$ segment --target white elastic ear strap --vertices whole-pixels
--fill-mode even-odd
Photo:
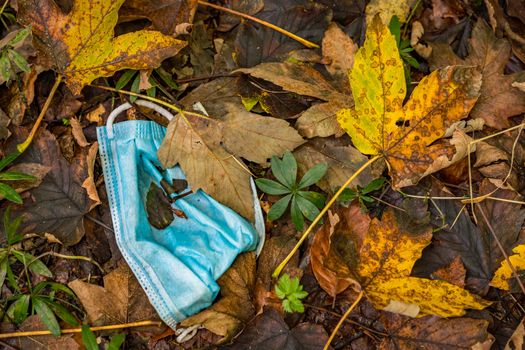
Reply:
[[[107,133],[109,138],[113,138],[113,127],[114,121],[119,114],[131,108],[132,106],[130,103],[126,102],[113,110],[108,117],[107,122]],[[170,121],[174,118],[173,114],[164,108],[152,102],[144,100],[138,100],[134,102],[138,105],[146,107],[151,109],[155,111],[163,116]]]

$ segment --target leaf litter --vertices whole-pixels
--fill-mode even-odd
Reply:
[[[156,4],[133,0],[108,5],[96,0],[76,0],[65,9],[63,2],[23,0],[6,9],[25,25],[32,24],[34,51],[29,40],[10,49],[19,50],[31,71],[15,71],[5,87],[8,94],[0,100],[2,137],[7,140],[3,156],[25,137],[50,89],[48,68],[63,76],[68,89],[60,89],[33,144],[7,169],[33,175],[36,180],[9,182],[24,201],[12,210],[23,217],[24,250],[35,256],[43,254],[54,277],[28,276],[30,286],[44,278],[70,284],[90,324],[106,325],[158,319],[144,293],[120,257],[96,251],[115,245],[94,135],[94,126],[103,124],[110,109],[127,99],[126,93],[115,94],[88,85],[93,82],[114,87],[123,69],[140,70],[151,97],[173,106],[178,115],[168,125],[168,131],[158,155],[165,168],[180,164],[193,190],[201,188],[248,219],[254,218],[250,176],[272,179],[268,160],[293,151],[300,178],[320,163],[327,165],[327,172],[310,190],[334,194],[371,158],[383,158],[360,173],[350,186],[355,193],[383,175],[387,183],[366,193],[367,201],[341,202],[331,208],[305,249],[296,252],[284,271],[298,286],[305,312],[286,313],[272,273],[300,237],[288,215],[267,222],[267,242],[258,260],[253,253],[242,254],[218,282],[222,290],[214,305],[182,322],[181,329],[194,329],[195,337],[181,345],[170,332],[150,328],[128,333],[129,343],[152,349],[143,339],[157,333],[157,347],[192,348],[219,345],[236,349],[259,348],[322,349],[330,341],[334,348],[427,349],[477,348],[520,341],[523,295],[514,278],[525,270],[523,246],[522,171],[522,131],[496,134],[489,129],[518,128],[521,113],[523,67],[515,37],[509,37],[503,22],[522,18],[516,4],[502,4],[507,13],[486,16],[478,4],[455,5],[449,1],[409,2],[372,1],[368,7],[358,1],[324,1],[313,5],[302,1],[233,3],[227,6],[275,24],[319,45],[320,49],[304,49],[301,44],[258,23],[196,5],[196,1],[163,1]],[[388,25],[394,14],[400,19],[402,40],[409,38],[415,19],[433,31],[422,38],[433,50],[428,59],[414,55],[420,68],[407,67]],[[147,212],[152,225],[165,225],[167,220],[179,220],[153,189]],[[483,118],[489,128],[467,131],[448,127],[465,118]],[[77,337],[41,338],[52,346],[81,346]],[[277,203],[276,195],[258,193],[262,203]],[[471,32],[464,14],[473,12],[477,18]],[[1,297],[18,292],[6,284]],[[141,119],[151,116],[139,111],[128,116]],[[91,267],[95,261],[104,264],[104,273]],[[0,32],[2,38],[18,31],[4,28]],[[33,329],[44,328],[35,315],[25,321],[37,320]],[[13,271],[22,276],[23,266],[14,264]],[[187,29],[194,23],[195,33],[186,34],[180,25]],[[503,310],[510,316],[504,319],[493,317]],[[470,190],[479,202],[469,205]],[[86,18],[100,26],[93,31]],[[475,148],[467,145],[484,136]],[[354,303],[362,291],[364,299]],[[74,317],[84,317],[77,309]]]

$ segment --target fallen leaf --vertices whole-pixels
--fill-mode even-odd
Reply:
[[[350,136],[356,148],[365,154],[380,155],[388,162],[394,188],[398,188],[415,184],[432,167],[433,172],[439,170],[438,164],[448,164],[455,152],[455,146],[430,145],[435,141],[441,138],[451,124],[466,117],[476,102],[481,84],[481,75],[474,68],[464,67],[448,67],[434,72],[422,79],[412,93],[408,102],[403,106],[406,93],[404,70],[395,39],[387,27],[376,16],[367,31],[367,38],[363,47],[359,49],[355,57],[354,67],[350,75],[350,83],[355,102],[355,109],[343,109],[336,115],[341,126]]]
[[[220,293],[221,297],[217,302],[207,309],[195,315],[188,318],[181,322],[181,327],[189,327],[195,325],[200,325],[215,334],[222,336],[220,343],[224,343],[233,337],[239,330],[242,325],[250,320],[255,314],[255,309],[252,303],[252,296],[255,283],[255,275],[256,257],[254,252],[240,254],[232,265],[217,281],[221,289]]]
[[[223,6],[228,8],[248,15],[254,15],[260,11],[264,8],[264,1],[262,0],[251,1],[237,0],[227,1]],[[224,12],[220,12],[219,25],[216,30],[223,32],[228,32],[240,23],[241,19],[237,16]]]
[[[355,257],[362,239],[368,230],[370,219],[367,214],[363,213],[358,203],[355,203],[348,208],[340,210],[334,214],[329,211],[328,220],[316,233],[313,240],[310,252],[310,256],[313,273],[320,285],[330,296],[334,297],[345,290],[350,286],[354,285],[357,291],[361,288],[356,281],[351,269],[355,268],[357,263]],[[359,238],[355,242],[352,238],[352,232],[354,237]],[[352,220],[352,225],[347,224],[347,220]]]
[[[436,279],[442,280],[463,288],[465,287],[466,270],[461,260],[461,256],[456,256],[452,262],[448,265],[444,267],[439,269],[431,275]]]
[[[13,84],[10,88],[10,93],[14,96],[9,103],[7,111],[11,120],[14,125],[21,125],[27,108],[33,101],[35,96],[34,85],[39,74],[43,71],[43,67],[36,65],[38,66],[32,66],[30,72],[24,72],[21,76],[22,84]]]
[[[11,120],[5,112],[1,109],[0,110],[0,140],[6,140],[11,134],[11,133],[8,128],[8,127],[11,122]]]
[[[21,172],[35,177],[35,180],[29,181],[10,181],[10,185],[19,193],[38,187],[42,182],[44,178],[47,174],[52,168],[51,166],[48,166],[37,163],[19,163],[9,168],[9,172]]]
[[[88,112],[85,116],[86,119],[91,123],[95,123],[99,126],[103,125],[103,122],[102,117],[106,112],[106,110],[103,104],[99,104],[96,108]]]
[[[409,0],[371,0],[366,7],[366,14],[369,24],[376,15],[379,15],[383,23],[388,26],[392,17],[396,15],[401,23],[405,22],[410,10]]]
[[[267,0],[263,11],[257,13],[255,17],[268,22],[297,35],[302,38],[315,43],[320,42],[323,34],[330,20],[331,11],[324,6],[314,2],[303,5],[292,1],[271,1]],[[240,25],[235,40],[235,60],[239,67],[252,67],[262,62],[277,61],[291,51],[303,47],[300,43],[286,36],[277,33],[272,29],[250,21],[243,21]]]
[[[466,290],[444,281],[424,279],[410,276],[414,263],[421,257],[423,248],[430,244],[432,230],[430,226],[423,232],[415,234],[401,228],[392,209],[387,209],[380,222],[377,218],[372,220],[368,232],[363,241],[356,272],[361,278],[360,283],[367,297],[377,309],[383,309],[392,300],[420,306],[419,318],[426,315],[437,315],[443,317],[461,316],[465,313],[465,309],[482,309],[492,304]]]
[[[490,334],[487,332],[488,322],[484,320],[469,318],[463,318],[445,319],[432,316],[415,319],[408,317],[390,313],[382,313],[378,322],[384,325],[388,334],[381,342],[378,348],[382,350],[395,350],[399,349],[412,350],[455,350],[459,348],[468,349],[477,343],[485,341]]]
[[[101,325],[116,324],[155,319],[159,319],[143,290],[127,265],[121,264],[118,268],[104,276],[104,287],[77,280],[68,283],[68,285],[76,294],[86,311],[90,324],[95,325]]]
[[[292,329],[289,328],[278,312],[273,309],[269,308],[255,318],[248,326],[240,336],[236,339],[234,344],[224,348],[234,350],[246,350],[250,349],[255,350],[271,349],[296,350],[314,350],[323,348],[328,338],[326,333],[322,326],[309,323],[301,323]]]
[[[78,0],[74,2],[71,11],[66,16],[53,0],[19,0],[18,5],[18,18],[22,23],[32,26],[33,33],[39,40],[34,40],[34,44],[46,60],[45,64],[48,68],[52,68],[64,76],[67,84],[74,94],[78,94],[84,85],[88,84],[96,78],[112,76],[115,71],[128,68],[137,70],[157,67],[163,59],[174,55],[185,46],[185,42],[164,35],[159,32],[143,30],[113,37],[113,30],[118,18],[118,11],[125,0],[118,0],[111,2],[106,2],[99,0]]]
[[[197,7],[197,0],[162,0],[153,2],[148,0],[126,0],[119,11],[119,22],[133,21],[146,18],[150,20],[153,28],[167,35],[175,35],[176,26],[182,23],[192,23]]]
[[[81,154],[77,155],[70,164],[62,157],[56,140],[52,134],[45,130],[41,130],[28,150],[19,158],[21,162],[39,163],[50,168],[41,185],[31,191],[31,196],[17,212],[24,216],[22,233],[42,233],[49,232],[55,235],[65,246],[77,244],[84,235],[83,217],[91,207],[92,203],[82,185],[87,176],[87,167],[85,155]]]
[[[71,118],[70,120],[72,131],[73,136],[75,140],[80,147],[85,147],[91,145],[87,141],[85,136],[83,132],[83,128],[78,119],[74,118]]]
[[[329,166],[324,178],[316,184],[326,192],[333,192],[343,185],[350,176],[363,164],[367,161],[367,158],[349,144],[348,140],[341,138],[337,139],[331,138],[315,138],[300,147],[294,152],[298,165],[299,173],[303,174],[316,164],[325,163]],[[377,177],[383,172],[384,166],[377,170],[373,167],[363,171],[353,183],[357,185],[366,186],[372,179]]]
[[[442,43],[432,43],[433,53],[429,59],[432,68],[438,68],[448,66],[452,64],[461,64],[471,66],[477,66],[482,73],[483,77],[479,98],[471,113],[472,118],[483,118],[489,126],[496,128],[504,128],[510,125],[507,118],[525,112],[525,93],[511,85],[516,82],[525,82],[525,72],[504,75],[503,72],[511,53],[511,47],[506,39],[498,39],[483,19],[479,19],[473,29],[469,47],[469,55],[464,61],[455,55],[451,47]]]
[[[525,344],[525,329],[524,320],[522,319],[523,320],[519,323],[511,337],[508,341],[505,347],[505,350],[523,349],[523,348]]]
[[[94,169],[96,158],[98,151],[98,142],[94,142],[89,149],[86,160],[87,166],[87,171],[88,175],[82,184],[82,187],[85,188],[89,197],[93,203],[88,211],[91,211],[95,207],[101,203],[100,197],[99,197],[95,181],[94,173]]]
[[[511,268],[508,262],[505,259],[501,264],[501,265],[496,271],[493,278],[490,283],[491,286],[504,290],[510,290],[509,280],[515,278]],[[509,256],[510,262],[520,277],[522,279],[522,271],[525,270],[525,244],[521,244],[513,248],[514,254]]]

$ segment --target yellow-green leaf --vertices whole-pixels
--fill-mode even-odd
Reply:
[[[508,280],[513,277],[513,273],[507,261],[503,260],[500,267],[496,271],[492,280],[490,283],[491,286],[504,290],[509,290],[510,288]],[[516,271],[525,270],[525,244],[516,246],[513,250],[514,254],[509,257],[510,262]]]
[[[421,233],[408,232],[400,226],[392,210],[387,210],[384,214],[382,220],[375,219],[371,222],[368,232],[363,241],[360,251],[357,272],[361,279],[361,283],[366,295],[376,308],[383,309],[393,302],[400,302],[418,306],[420,310],[418,317],[429,315],[437,315],[443,317],[461,316],[465,313],[465,309],[483,309],[492,303],[480,298],[459,287],[444,281],[424,279],[410,276],[413,265],[421,257],[422,251],[431,241],[431,227]]]
[[[159,66],[162,60],[176,54],[187,43],[155,31],[143,30],[129,33],[114,37],[114,28],[118,19],[118,11],[125,0],[75,0],[69,14],[64,14],[53,0],[18,0],[19,12],[18,16],[21,22],[31,26],[36,37],[35,46],[42,52],[46,66],[51,67],[64,76],[67,84],[75,94],[80,92],[83,86],[100,77],[112,76],[116,71],[124,69],[146,69]]]
[[[403,106],[406,90],[403,66],[394,36],[376,15],[368,29],[364,46],[359,49],[355,57],[354,65],[349,77],[355,104],[354,109],[342,109],[337,116],[339,124],[351,137],[354,144],[362,153],[373,155],[382,155],[389,165],[394,187],[400,187],[415,184],[434,163],[433,171],[441,169],[434,164],[451,164],[444,161],[444,157],[451,160],[456,148],[452,145],[430,145],[443,136],[447,128],[455,122],[466,117],[478,98],[481,84],[481,75],[475,68],[455,66],[435,71],[420,81],[412,93],[409,101]]]

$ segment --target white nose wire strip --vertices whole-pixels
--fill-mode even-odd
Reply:
[[[119,114],[131,108],[132,106],[130,103],[126,102],[113,110],[108,117],[107,122],[107,133],[109,138],[113,138],[113,127],[114,121]],[[174,115],[164,108],[152,102],[144,100],[138,100],[134,102],[141,106],[149,108],[155,111],[163,116],[170,121],[174,118]]]

